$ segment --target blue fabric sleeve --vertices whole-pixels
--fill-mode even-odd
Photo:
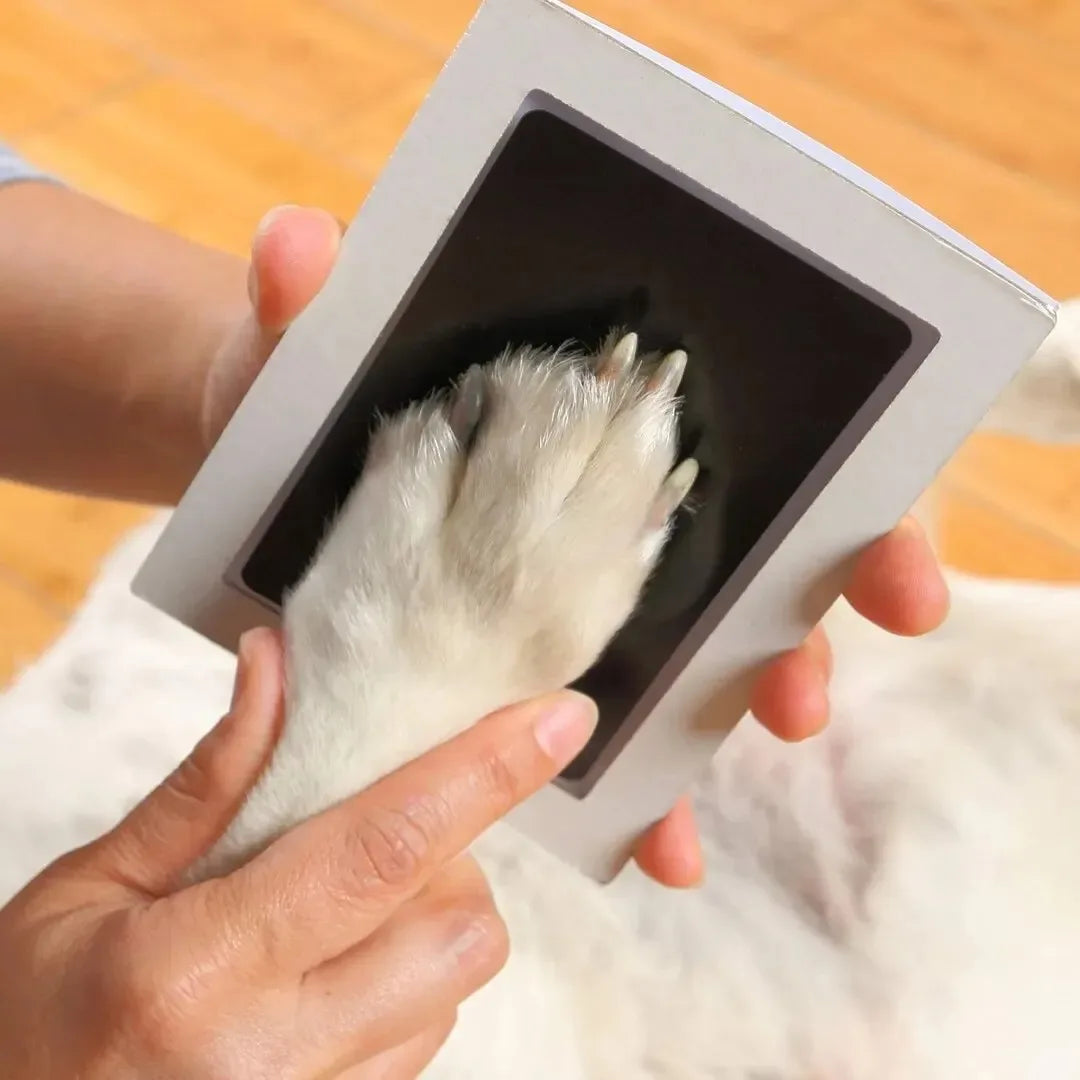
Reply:
[[[0,142],[0,186],[13,182],[32,180],[56,181],[54,177],[35,167],[26,161],[10,147]]]

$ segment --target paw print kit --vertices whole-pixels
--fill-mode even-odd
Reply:
[[[690,501],[634,615],[578,685],[599,701],[602,721],[592,743],[562,777],[515,812],[512,824],[600,881],[617,873],[635,840],[696,778],[746,711],[750,685],[764,662],[799,642],[836,599],[857,553],[896,524],[1052,328],[1056,306],[1029,283],[861,170],[728,91],[554,0],[488,0],[477,15],[348,231],[337,267],[320,296],[284,338],[187,493],[134,584],[142,598],[229,649],[249,626],[273,624],[362,468],[373,423],[515,346],[598,348],[615,327],[637,332],[643,351],[686,350],[679,457],[693,456],[700,468]]]

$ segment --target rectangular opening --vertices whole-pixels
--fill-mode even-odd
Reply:
[[[579,685],[600,703],[601,723],[591,744],[564,774],[560,783],[579,798],[588,792],[677,673],[669,660],[691,638],[700,644],[936,344],[937,331],[669,169],[556,102],[538,96],[523,110],[370,357],[357,357],[357,376],[231,573],[232,583],[274,609],[306,568],[325,530],[360,473],[376,413],[392,413],[514,344],[597,346],[615,324],[639,330],[643,349],[685,347],[692,357],[683,386],[682,449],[702,464],[694,514],[683,516],[638,611]]]

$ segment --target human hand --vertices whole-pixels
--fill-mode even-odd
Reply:
[[[210,369],[204,400],[204,428],[207,450],[212,445],[283,331],[319,291],[334,263],[342,234],[338,221],[323,211],[286,206],[266,215],[254,239],[249,283],[252,309],[228,336]],[[900,635],[921,635],[939,626],[948,610],[947,588],[935,557],[917,521],[908,517],[892,532],[867,549],[859,560],[845,595],[856,611],[884,629]],[[819,732],[829,721],[828,685],[832,663],[830,645],[819,626],[801,647],[776,659],[757,680],[752,697],[752,712],[762,724],[783,740],[797,741]],[[700,844],[689,800],[685,798],[639,842],[635,858],[642,870],[659,882],[674,888],[697,884],[703,872]]]
[[[133,1080],[151,1075],[162,1080],[275,1077],[285,1080],[412,1080],[434,1055],[454,1024],[456,1006],[500,970],[507,952],[506,934],[479,867],[463,852],[481,831],[555,776],[586,742],[596,719],[592,702],[567,692],[501,711],[360,794],[289,832],[233,875],[184,888],[182,873],[220,834],[266,762],[281,725],[283,660],[279,635],[259,629],[242,641],[235,698],[229,713],[169,779],[105,837],[55,862],[0,912],[0,1029],[5,1080]]]
[[[204,454],[209,452],[288,326],[309,305],[324,284],[336,260],[342,234],[342,224],[325,210],[281,205],[268,212],[257,226],[252,244],[248,276],[248,308],[238,313],[234,321],[228,323],[205,371],[200,422]]]
[[[844,596],[859,614],[888,632],[904,636],[920,636],[942,624],[949,607],[948,589],[936,558],[918,521],[907,516],[893,531],[867,548],[858,560]],[[823,730],[829,719],[828,683],[832,672],[832,653],[824,631],[819,625],[800,647],[776,658],[759,677],[752,691],[751,710],[759,722],[784,741],[800,741]],[[670,814],[644,836],[635,856],[642,869],[660,883],[676,888],[697,885],[703,874],[701,847],[690,802],[683,798]]]

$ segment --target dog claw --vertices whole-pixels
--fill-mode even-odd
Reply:
[[[455,437],[462,446],[467,446],[480,420],[484,402],[484,388],[483,375],[479,365],[472,365],[468,370],[458,386],[449,415],[449,425]]]
[[[667,476],[650,511],[648,520],[649,528],[661,528],[681,504],[694,486],[700,471],[699,463],[694,458],[686,458]]]
[[[649,390],[669,395],[674,395],[680,386],[687,366],[688,358],[686,351],[681,349],[677,349],[665,355],[649,382]]]
[[[608,357],[602,359],[596,373],[597,377],[617,381],[626,373],[636,360],[639,339],[637,333],[631,332],[622,337],[616,344]]]

